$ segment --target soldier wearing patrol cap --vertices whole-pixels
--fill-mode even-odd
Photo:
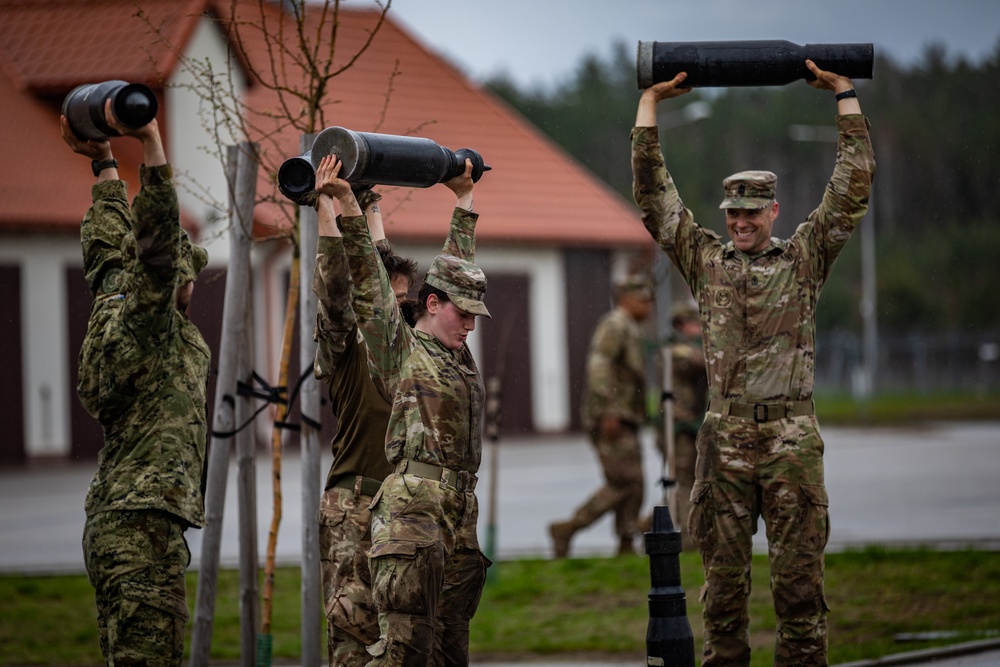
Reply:
[[[362,220],[344,217],[341,228],[355,290],[353,308],[369,351],[369,361],[393,397],[384,451],[393,469],[372,502],[371,547],[368,552],[373,598],[378,610],[381,636],[368,650],[371,667],[387,665],[468,664],[469,622],[477,609],[489,562],[480,549],[477,536],[478,502],[474,492],[482,453],[482,421],[485,393],[482,379],[466,341],[479,316],[491,317],[483,300],[488,283],[483,272],[474,262],[474,244],[460,257],[446,243],[445,252],[435,258],[418,293],[414,328],[407,326],[393,297],[386,272],[374,251],[370,235]]]
[[[709,386],[709,407],[697,440],[697,460],[689,526],[705,567],[703,666],[750,665],[748,606],[752,537],[762,516],[768,536],[772,593],[777,621],[775,665],[809,667],[827,664],[827,608],[823,590],[824,554],[829,528],[822,455],[824,449],[814,414],[815,310],[819,294],[835,260],[867,210],[875,164],[867,124],[850,80],[805,61],[815,78],[808,85],[835,93],[840,141],[834,170],[820,204],[786,241],[770,236],[778,211],[775,175],[766,171],[739,172],[725,179],[723,202],[729,241],[695,223],[665,166],[659,142],[656,115],[657,102],[684,94],[684,73],[642,91],[632,136],[633,191],[645,226],[681,274],[695,296],[702,317]]]
[[[325,608],[327,617],[329,664],[351,667],[365,666],[371,658],[366,647],[379,641],[378,611],[372,597],[370,570],[365,553],[371,546],[371,503],[384,479],[394,471],[385,455],[385,438],[393,397],[381,375],[371,373],[368,351],[351,304],[353,286],[342,236],[337,226],[334,199],[340,203],[341,225],[366,224],[387,274],[397,305],[408,306],[407,294],[415,278],[416,262],[394,255],[386,239],[378,202],[381,197],[371,190],[354,191],[350,183],[338,178],[340,168],[335,155],[324,157],[316,171],[319,244],[313,286],[317,299],[315,374],[328,386],[331,407],[338,420],[338,430],[333,442],[333,460],[317,514]],[[460,257],[474,256],[476,213],[471,211],[474,185],[470,163],[463,174],[442,184],[457,195],[444,252]],[[438,618],[447,618],[450,610],[439,608]]]
[[[587,376],[582,405],[582,419],[597,453],[605,478],[604,484],[585,501],[568,520],[554,523],[549,526],[556,559],[569,556],[571,541],[575,533],[591,525],[607,512],[614,512],[619,555],[634,553],[634,539],[639,530],[639,515],[643,500],[644,480],[638,430],[646,418],[646,370],[640,324],[651,315],[653,303],[653,288],[647,276],[630,275],[615,285],[616,306],[599,321],[592,336],[587,362]]]
[[[94,176],[93,203],[82,223],[81,236],[86,278],[95,299],[79,359],[78,395],[83,405],[104,427],[104,441],[97,470],[87,494],[83,546],[86,569],[96,595],[101,650],[108,664],[181,665],[187,610],[185,599],[185,569],[191,557],[183,534],[188,526],[203,527],[204,460],[206,449],[206,397],[210,352],[196,326],[186,316],[196,276],[207,262],[207,252],[192,243],[180,226],[177,196],[155,119],[136,131],[116,123],[109,100],[105,112],[112,128],[142,142],[144,162],[140,169],[141,188],[130,208],[108,141],[80,140],[62,116],[62,136],[74,152],[91,158]]]

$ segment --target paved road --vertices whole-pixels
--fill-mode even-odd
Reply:
[[[930,424],[903,430],[824,428],[826,472],[832,515],[831,551],[866,544],[927,544],[945,547],[972,544],[1000,551],[1000,423]],[[547,523],[566,517],[601,481],[595,456],[583,436],[505,439],[498,448],[497,523],[497,554],[500,559],[550,554]],[[0,573],[83,572],[80,538],[84,519],[83,500],[95,464],[56,463],[0,470]],[[278,543],[278,559],[285,564],[299,562],[301,517],[299,486],[301,471],[298,458],[290,453],[284,460],[284,518]],[[941,667],[982,667],[1000,664],[1000,649],[994,644],[989,651],[979,648],[968,655],[915,654],[897,660],[854,663],[850,667],[931,664]],[[615,545],[609,517],[577,536],[572,551],[580,555],[608,555]],[[237,504],[233,470],[228,484],[221,557],[224,565],[237,564]],[[258,468],[258,499],[259,551],[262,555],[271,514],[270,457],[261,456]],[[645,434],[647,481],[647,510],[661,499],[655,484],[659,471],[658,455],[652,449],[651,434]],[[485,526],[490,505],[490,452],[486,451],[479,490],[482,508],[481,537],[486,535]],[[188,531],[194,569],[200,561],[201,531]],[[318,474],[326,474],[327,458]],[[614,667],[620,663],[610,662],[599,667]]]
[[[924,425],[910,429],[824,429],[826,471],[832,518],[830,550],[873,543],[893,544],[914,543],[948,546],[970,544],[1000,550],[1000,422]],[[499,559],[550,555],[547,524],[565,517],[600,483],[600,472],[593,452],[583,436],[505,439],[498,447],[496,553]],[[0,572],[82,572],[80,539],[84,517],[82,506],[94,464],[51,464],[0,470]],[[283,520],[277,548],[280,562],[298,562],[300,553],[301,501],[299,492],[301,473],[298,457],[289,452],[285,458]],[[574,555],[607,555],[616,545],[608,516],[574,538]],[[237,502],[233,468],[228,485],[221,557],[224,564],[237,564]],[[259,554],[263,554],[271,513],[270,457],[262,456],[257,469],[258,495]],[[660,502],[658,454],[652,450],[651,435],[646,433],[647,509]],[[486,451],[478,494],[482,511],[480,536],[484,541],[490,505],[490,451]],[[187,531],[195,569],[200,561],[201,531]],[[760,530],[758,548],[765,544]],[[322,474],[329,461],[324,457]]]

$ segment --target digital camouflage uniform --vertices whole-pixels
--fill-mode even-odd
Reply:
[[[383,480],[393,471],[385,455],[385,436],[389,419],[392,396],[383,378],[370,372],[367,346],[358,327],[351,303],[353,287],[342,237],[320,237],[313,286],[317,298],[316,351],[315,375],[327,384],[333,412],[338,417],[338,429],[332,445],[334,459],[329,472],[318,512],[319,536],[325,608],[328,621],[328,649],[330,665],[364,665],[371,659],[365,648],[379,640],[378,611],[372,599],[370,573],[366,552],[371,546],[370,505]],[[475,215],[457,207],[452,218],[449,242],[456,252],[473,252]]]
[[[605,483],[579,507],[568,521],[550,525],[556,557],[568,556],[570,541],[574,533],[591,525],[608,512],[614,512],[614,530],[619,539],[620,550],[628,552],[637,532],[644,491],[644,479],[638,430],[646,416],[646,380],[641,327],[622,307],[616,307],[601,318],[592,334],[586,368],[586,383],[582,403],[582,421],[598,456],[605,479]],[[621,425],[616,436],[606,438],[601,431],[601,420],[605,417],[616,417]]]
[[[474,359],[466,346],[454,351],[443,346],[434,337],[405,325],[384,268],[375,253],[363,218],[342,218],[345,247],[355,285],[354,309],[370,352],[373,373],[384,378],[394,398],[385,442],[385,455],[395,470],[383,484],[372,506],[372,545],[368,552],[374,601],[379,610],[380,639],[368,649],[373,658],[369,665],[468,665],[469,622],[478,606],[488,561],[480,551],[477,534],[478,504],[474,491],[481,455],[481,421],[485,391]],[[485,277],[472,262],[471,227],[465,245],[450,238],[425,279],[430,284],[441,269],[461,272],[457,278],[473,286],[461,297],[446,289],[457,306],[469,311],[473,300],[480,302],[485,289]],[[455,212],[473,222],[478,216],[458,208]]]
[[[108,664],[180,665],[187,617],[184,572],[190,558],[183,530],[204,525],[203,495],[206,440],[206,388],[211,354],[196,326],[175,306],[175,288],[193,279],[208,259],[203,249],[191,245],[179,224],[179,210],[170,165],[140,169],[142,187],[129,211],[125,181],[104,181],[93,186],[93,204],[82,223],[81,236],[86,277],[95,298],[80,355],[78,394],[84,407],[103,425],[105,442],[87,496],[83,549],[88,575],[96,593],[101,648]]]
[[[826,604],[823,593],[823,554],[829,530],[822,457],[824,447],[812,409],[815,355],[815,310],[819,293],[839,253],[865,214],[874,171],[874,160],[865,117],[844,114],[836,119],[840,137],[835,168],[820,204],[788,240],[773,239],[765,250],[749,256],[693,221],[665,167],[655,127],[636,127],[632,134],[634,196],[647,229],[685,279],[700,306],[710,391],[709,409],[697,441],[698,456],[690,524],[706,569],[704,666],[750,664],[747,601],[750,588],[751,541],[759,515],[764,518],[769,544],[771,583],[777,621],[775,665],[826,665]]]

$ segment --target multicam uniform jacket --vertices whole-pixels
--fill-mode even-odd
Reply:
[[[108,510],[160,509],[172,513],[194,526],[203,526],[204,461],[206,449],[206,393],[211,353],[196,326],[175,307],[175,292],[180,280],[184,235],[179,224],[179,211],[170,165],[141,169],[142,188],[129,213],[126,184],[120,180],[100,183],[93,187],[94,208],[81,230],[87,277],[96,296],[80,357],[78,394],[83,405],[104,427],[105,441],[86,501],[87,517]],[[131,230],[122,228],[131,220]],[[119,248],[115,239],[124,239]]]
[[[352,300],[361,293],[353,281],[343,249],[351,244],[339,238],[324,237],[319,239],[316,274],[313,287],[318,299],[316,376],[329,385],[330,398],[338,411],[338,432],[332,444],[335,458],[327,480],[327,489],[343,475],[360,475],[382,481],[391,471],[391,467],[384,454],[385,432],[397,380],[388,366],[380,365],[375,358],[369,364],[368,346],[359,327]],[[455,207],[445,248],[453,252],[474,257],[475,246],[474,231],[477,215]],[[365,216],[341,218],[340,225],[359,234],[368,227]],[[363,326],[367,328],[374,326],[374,321],[368,320]],[[383,335],[379,328],[372,332],[373,336]],[[390,288],[389,297],[394,304],[395,299]],[[374,449],[368,446],[376,442],[380,445]],[[352,442],[363,446],[351,447]],[[376,263],[382,267],[375,254]]]
[[[860,115],[843,115],[836,118],[840,136],[835,169],[819,205],[787,240],[774,239],[765,250],[750,256],[736,250],[732,242],[723,243],[719,235],[696,224],[690,211],[682,203],[673,180],[665,168],[656,127],[636,127],[632,135],[634,196],[641,209],[643,224],[680,272],[695,296],[703,322],[710,397],[751,402],[810,399],[813,393],[815,360],[815,311],[820,292],[839,253],[866,212],[875,167],[866,118]]]
[[[613,416],[624,422],[637,427],[645,421],[646,413],[645,401],[646,377],[640,326],[624,310],[616,307],[601,318],[592,335],[587,362],[587,382],[582,403],[582,418],[585,428],[596,428],[602,416]]]
[[[342,219],[345,247],[355,278],[355,313],[368,344],[373,374],[385,378],[388,390],[394,398],[386,440],[385,454],[391,464],[407,459],[473,474],[478,471],[481,457],[481,418],[484,402],[483,384],[471,352],[464,346],[456,352],[445,348],[433,337],[410,328],[405,322],[396,303],[387,275],[372,245],[363,217]],[[474,257],[474,228],[477,215],[456,207],[449,237],[442,252],[472,261]]]

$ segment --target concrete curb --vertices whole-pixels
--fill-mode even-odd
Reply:
[[[835,667],[874,667],[916,665],[939,661],[943,659],[975,654],[991,650],[1000,650],[1000,639],[991,639],[968,642],[960,644],[889,655],[874,659],[843,663]]]

